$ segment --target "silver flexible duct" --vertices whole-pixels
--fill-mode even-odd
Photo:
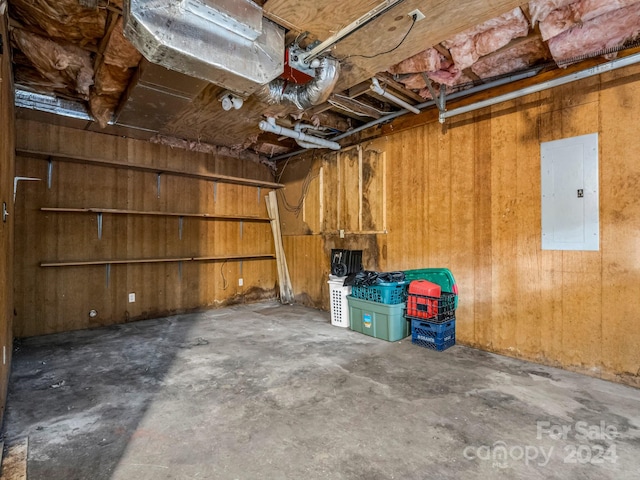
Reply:
[[[315,78],[306,84],[302,85],[287,83],[284,79],[278,78],[265,85],[256,92],[256,96],[261,100],[271,105],[276,104],[289,103],[294,105],[300,110],[304,110],[313,106],[317,105],[326,101],[333,90],[339,77],[340,67],[338,60],[326,57],[320,61],[320,65],[316,70],[316,74]]]

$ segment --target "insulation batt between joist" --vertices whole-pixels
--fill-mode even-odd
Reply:
[[[129,68],[137,67],[142,57],[141,53],[124,37],[123,30],[123,19],[119,18],[108,41],[107,45],[104,52],[104,62],[124,69]]]
[[[611,12],[584,23],[581,27],[569,30],[549,40],[548,45],[553,57],[556,62],[573,58],[586,54],[622,45],[626,42],[640,37],[640,2],[631,6]]]
[[[458,69],[463,70],[474,64],[480,57],[493,52],[506,45],[515,38],[527,36],[529,32],[529,24],[521,9],[518,7],[513,10],[463,32],[444,42],[443,45],[449,49],[455,65]]]
[[[388,69],[388,72],[392,74],[401,74],[427,72],[433,72],[441,69],[443,62],[447,59],[434,48],[429,48],[395,65]]]
[[[89,99],[89,105],[91,113],[94,118],[102,128],[106,127],[108,123],[111,119],[114,111],[117,106],[119,101],[119,97],[108,95],[99,95],[93,92],[92,93]]]
[[[399,80],[406,87],[412,89],[419,89],[427,87],[420,72],[425,72],[430,79],[437,83],[452,86],[459,83],[462,73],[458,67],[452,62],[434,48],[429,48],[422,52],[389,68],[388,72],[394,74],[417,74]]]
[[[132,74],[132,69],[124,68],[106,63],[103,63],[98,69],[95,76],[95,90],[98,95],[116,95],[118,99],[128,84]]]
[[[481,78],[489,78],[516,71],[525,69],[541,61],[548,59],[548,51],[540,37],[536,35],[513,47],[482,58],[471,67],[472,71]]]
[[[103,56],[103,62],[95,73],[95,91],[91,92],[90,105],[91,113],[103,129],[111,119],[122,94],[126,89],[134,72],[134,68],[138,66],[142,56],[124,36],[122,19],[119,18],[108,40]]]
[[[82,98],[89,99],[90,88],[94,83],[93,79],[94,73],[90,53],[82,48],[72,45],[63,45],[38,35],[19,29],[12,29],[12,37],[16,45],[29,59],[41,75],[52,82],[65,84],[72,90],[76,91]]]
[[[97,44],[98,40],[104,35],[106,19],[107,14],[105,9],[93,9],[82,6],[77,0],[11,0],[12,15],[25,24],[41,29],[51,37],[82,45]]]
[[[538,22],[542,21],[553,11],[571,4],[576,0],[533,0],[529,2],[529,10],[531,17],[532,26]]]
[[[581,0],[564,7],[553,11],[539,24],[542,37],[545,41],[586,22],[613,11],[630,6],[639,2],[640,0]]]

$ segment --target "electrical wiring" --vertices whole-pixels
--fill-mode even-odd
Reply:
[[[297,218],[302,210],[302,209],[312,181],[319,176],[319,171],[312,175],[312,170],[309,170],[306,175],[302,185],[302,191],[299,198],[295,204],[290,203],[286,197],[283,189],[278,190],[284,209],[293,213]],[[289,161],[286,162],[278,178],[278,182],[279,182]],[[316,155],[314,151],[311,163],[313,164],[316,158]]]
[[[302,192],[300,197],[295,205],[289,203],[282,188],[278,191],[283,202],[283,207],[288,211],[294,213],[295,216],[298,217],[303,208],[304,202],[309,190],[312,181],[319,176],[319,172],[312,176],[310,171],[305,178],[302,188]]]
[[[353,98],[338,94],[332,94],[337,99],[343,99],[373,110],[382,115],[388,114],[393,112],[379,110],[379,109]],[[370,115],[365,114],[361,112],[358,112],[343,105],[336,101],[331,100],[331,97],[327,102],[335,107],[354,114],[360,116],[365,116],[369,117]]]
[[[411,32],[417,21],[417,18],[414,14],[412,17],[412,22],[409,28],[402,38],[398,44],[389,50],[382,52],[377,53],[373,55],[365,55],[361,54],[349,55],[339,60],[342,62],[347,59],[357,57],[368,59],[376,58],[376,57],[390,53],[394,51],[400,47],[405,41]]]
[[[327,102],[328,103],[336,108],[340,109],[344,111],[348,112],[361,117],[369,117],[369,116],[365,114],[360,112],[356,112],[356,111],[329,99]]]

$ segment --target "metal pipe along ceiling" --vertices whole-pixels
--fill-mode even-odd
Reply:
[[[505,77],[490,83],[480,85],[461,91],[451,94],[447,98],[452,100],[500,86],[535,76],[541,70],[537,68]],[[406,109],[402,109],[397,111],[331,138],[332,141],[338,141],[380,124],[387,122],[406,114],[410,112]],[[273,157],[271,160],[276,161],[288,158],[303,153],[304,149]],[[419,110],[436,105],[436,101],[430,100],[420,104],[414,106]]]
[[[466,106],[447,111],[441,112],[439,117],[442,124],[446,118],[448,118],[518,98],[552,88],[570,83],[621,68],[635,64],[640,62],[640,53],[613,60],[612,61],[578,72],[562,77],[551,80],[502,95]]]
[[[440,113],[441,122],[447,118],[501,103],[534,93],[559,86],[621,68],[635,64],[640,63],[640,52],[626,57],[621,58],[572,74],[518,90],[496,97],[451,110]],[[470,89],[457,92],[447,96],[448,101],[486,90],[534,76],[538,73],[539,69],[529,71],[507,77],[494,82],[477,86]],[[338,141],[348,137],[379,124],[387,122],[408,113],[405,108],[391,114],[334,137],[329,140]],[[274,157],[270,160],[276,161],[284,159],[303,153],[304,149]],[[435,101],[431,100],[415,106],[419,110],[436,105]]]

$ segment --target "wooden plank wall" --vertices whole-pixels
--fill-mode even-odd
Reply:
[[[13,341],[12,327],[13,321],[13,245],[14,215],[12,199],[13,190],[15,133],[13,99],[13,78],[7,42],[7,16],[0,16],[0,37],[5,40],[5,46],[0,58],[0,130],[0,213],[2,206],[2,202],[6,204],[9,215],[4,223],[0,218],[0,426],[3,418],[9,376]]]
[[[273,239],[269,224],[185,217],[180,240],[178,217],[103,215],[103,239],[98,239],[96,214],[41,212],[40,207],[103,208],[166,212],[253,215],[267,218],[264,197],[269,190],[180,176],[162,175],[159,197],[156,173],[57,161],[53,161],[51,188],[47,186],[48,162],[44,159],[17,156],[16,169],[18,175],[42,178],[40,182],[20,183],[16,202],[15,335],[21,337],[101,326],[137,319],[150,318],[224,304],[275,298],[277,277],[273,259],[218,262],[197,262],[112,265],[107,284],[107,269],[104,265],[50,268],[39,267],[40,262],[115,259],[183,257],[273,253]],[[266,166],[238,159],[217,157],[170,148],[145,142],[22,120],[18,120],[18,148],[123,161],[172,168],[179,168],[270,181],[274,179]],[[135,303],[128,303],[128,293],[136,293]],[[89,316],[90,309],[98,311],[95,319]]]
[[[448,120],[445,126],[433,122],[379,139],[361,147],[385,152],[388,234],[348,235],[341,241],[335,232],[307,228],[301,220],[290,215],[285,219],[287,257],[292,265],[295,293],[310,303],[329,307],[326,281],[329,244],[369,246],[365,267],[391,270],[430,267],[450,267],[459,283],[460,302],[457,314],[457,336],[459,343],[498,353],[570,369],[634,385],[640,386],[640,294],[640,204],[637,200],[640,183],[638,116],[640,109],[640,66],[633,66]],[[545,251],[541,250],[540,143],[595,132],[599,133],[601,249],[597,252]],[[336,162],[343,153],[319,160],[303,159],[289,165],[282,178],[286,186],[284,193],[293,197],[300,194],[300,179],[311,169],[323,166],[325,198],[333,194]],[[339,215],[318,204],[318,193],[305,198],[305,209],[323,209],[326,217]],[[367,201],[380,203],[382,197],[373,195]],[[334,203],[331,208],[345,208]]]

